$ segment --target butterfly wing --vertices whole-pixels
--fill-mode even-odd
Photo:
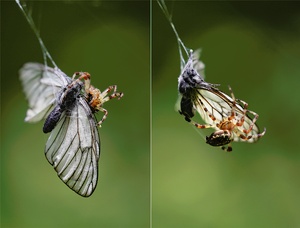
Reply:
[[[245,141],[251,143],[258,141],[258,139],[262,136],[258,137],[258,135],[262,135],[261,134],[260,130],[257,124],[255,123],[252,128],[252,130],[247,134],[252,136],[253,137]],[[241,131],[244,129],[249,129],[253,122],[254,117],[249,116],[254,114],[252,112],[248,110],[247,111],[246,115],[247,114],[244,118],[244,122],[242,126],[240,127]],[[239,137],[238,138],[235,134],[234,141],[238,142],[239,141],[245,142],[244,141],[246,140],[244,140]]]
[[[210,88],[211,89],[197,89],[196,91],[196,95],[194,100],[195,108],[198,112],[205,123],[209,124],[214,125],[214,121],[209,117],[209,113],[210,114],[215,118],[217,122],[220,122],[225,118],[231,115],[232,105],[233,100],[229,96],[225,94],[220,92],[219,90]]]
[[[71,189],[82,196],[87,197],[91,195],[96,188],[98,177],[98,162],[100,155],[100,142],[96,119],[84,98],[80,97],[77,101],[77,103],[71,111],[65,111],[62,115],[57,125],[52,132],[46,144],[45,153],[47,159],[52,166],[53,166],[61,180]]]
[[[249,129],[253,121],[253,117],[250,117],[250,113],[248,109],[246,115],[244,115],[244,108],[242,106],[239,102],[234,103],[232,98],[216,88],[213,87],[209,89],[197,89],[197,95],[194,100],[194,107],[198,112],[206,124],[210,124],[214,126],[215,122],[220,122],[230,116],[233,108],[234,107],[236,119],[240,120],[244,116],[244,122],[242,126],[240,126],[241,132],[243,132],[243,129]],[[241,139],[238,135],[234,134],[234,141],[246,141],[250,143],[257,141],[257,135],[259,134],[259,130],[258,125],[254,124],[252,129],[248,135],[255,136],[248,140]],[[217,120],[213,121],[209,115],[210,113]]]
[[[53,68],[45,66],[41,64],[35,63],[26,63],[20,70],[20,79],[22,83],[24,92],[29,104],[29,108],[26,115],[25,122],[36,122],[41,120],[47,117],[53,108],[53,106],[55,103],[57,94],[68,84],[72,81],[70,78],[57,68]]]
[[[205,65],[199,60],[200,54],[200,50],[193,52],[191,49],[189,58],[178,79],[178,84],[179,98],[176,107],[180,114],[184,115],[186,119],[189,123],[197,110],[206,125],[209,125],[217,130],[221,130],[217,126],[217,124],[230,119],[235,124],[240,123],[241,120],[244,119],[242,126],[235,125],[235,126],[232,132],[234,141],[242,141],[253,142],[257,141],[261,134],[257,125],[253,121],[255,122],[257,117],[249,117],[252,115],[258,115],[249,110],[244,111],[244,107],[245,103],[240,100],[234,100],[234,98],[229,96],[217,88],[217,84],[208,83],[204,81],[204,71]],[[248,130],[252,127],[251,131],[246,136],[252,136],[252,138],[245,140],[239,137],[244,134],[244,130]],[[234,110],[234,118],[230,118],[233,112]]]
[[[201,50],[202,49],[198,49],[194,51],[193,51],[190,57],[189,61],[191,61],[192,59],[193,64],[193,68],[198,72],[203,79],[205,78],[204,69],[205,71],[205,64],[200,60]]]

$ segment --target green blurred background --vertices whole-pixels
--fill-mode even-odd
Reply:
[[[257,112],[260,116],[257,122],[261,129],[267,127],[267,133],[257,144],[233,143],[233,152],[229,153],[207,145],[202,137],[209,134],[210,130],[200,130],[199,134],[173,109],[177,99],[177,78],[180,72],[178,48],[175,36],[168,22],[157,4],[153,3],[153,47],[152,51],[153,61],[153,88],[152,92],[153,102],[152,114],[153,120],[153,227],[261,227],[300,227],[300,156],[299,129],[300,104],[299,100],[300,72],[300,2],[224,2],[176,1],[166,3],[173,16],[174,23],[181,38],[187,47],[193,49],[202,48],[202,59],[206,65],[206,81],[213,83],[220,83],[223,91],[228,92],[227,84],[232,86],[235,96],[249,103],[249,109]]]
[[[46,45],[57,65],[70,76],[76,71],[88,71],[92,76],[92,84],[101,90],[114,83],[125,95],[120,101],[114,100],[105,104],[110,114],[100,130],[102,149],[100,164],[100,179],[96,190],[90,198],[82,198],[71,191],[59,179],[45,158],[43,152],[48,136],[41,132],[43,123],[29,124],[23,122],[27,107],[18,77],[18,70],[25,62],[32,61],[43,62],[43,57],[38,42],[22,14],[14,2],[1,2],[1,165],[1,226],[6,227],[150,227],[150,212],[152,212],[152,227],[300,227],[300,193],[300,164],[298,132],[300,111],[298,89],[300,82],[300,4],[296,2],[167,2],[168,9],[172,11],[174,23],[186,46],[193,49],[202,48],[202,59],[206,65],[206,80],[212,83],[220,83],[222,91],[227,92],[227,84],[231,85],[237,98],[248,101],[249,109],[259,113],[258,126],[267,128],[267,134],[256,144],[234,143],[231,154],[207,145],[202,137],[209,134],[209,130],[195,131],[174,109],[177,98],[177,78],[180,72],[178,49],[174,33],[156,2],[153,2],[152,17],[152,78],[149,78],[149,47],[150,29],[149,2],[128,1],[116,2],[93,1],[88,3],[68,1],[58,2],[32,2],[28,3]],[[152,150],[152,208],[150,204],[150,146]],[[152,79],[151,95],[149,88]],[[153,120],[150,129],[150,116]]]
[[[23,64],[30,61],[43,62],[41,49],[35,36],[22,13],[13,1],[1,3],[1,46],[2,50],[1,57],[1,227],[149,227],[150,181],[149,182],[150,126],[149,31],[149,2],[104,2],[100,1],[86,2],[76,1],[26,2],[39,29],[44,42],[56,63],[66,74],[71,75],[76,71],[88,71],[92,77],[92,84],[102,91],[110,85],[118,84],[118,90],[124,92],[124,97],[120,100],[114,99],[103,106],[108,109],[108,117],[99,130],[101,139],[101,157],[99,167],[99,183],[91,198],[80,197],[66,186],[58,177],[44,156],[44,147],[49,135],[42,133],[43,123],[33,124],[24,123],[27,106],[18,77],[18,71]],[[98,119],[102,118],[100,113]]]

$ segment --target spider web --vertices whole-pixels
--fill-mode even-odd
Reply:
[[[184,57],[183,55],[183,51],[186,55],[188,60],[189,56],[189,54],[191,50],[185,46],[178,33],[172,20],[172,14],[170,13],[169,12],[164,0],[157,0],[158,4],[169,22],[172,29],[175,34],[177,40],[179,53],[180,59],[180,66],[181,72],[183,69],[187,62]]]
[[[159,6],[166,17],[175,35],[177,40],[178,48],[180,59],[180,67],[181,73],[189,60],[191,51],[193,54],[193,58],[195,61],[194,67],[201,71],[201,75],[204,76],[204,65],[199,59],[201,51],[201,49],[197,49],[194,53],[192,49],[191,49],[185,46],[185,45],[180,37],[172,20],[172,15],[169,11],[166,5],[164,0],[157,0]],[[203,131],[199,131],[199,129],[193,128],[205,141],[206,139],[205,135]],[[179,110],[180,103],[181,97],[179,96],[178,100],[176,103],[175,107],[176,111]],[[200,121],[204,123],[202,119],[200,118],[199,117]],[[186,57],[185,59],[184,55],[185,53]]]
[[[56,64],[52,58],[45,45],[40,35],[40,33],[36,26],[32,17],[32,11],[28,9],[26,3],[19,0],[15,0],[15,1],[21,10],[29,24],[37,38],[39,43],[42,50],[44,62],[45,67],[46,66],[48,66],[47,61],[49,59],[53,66],[53,67],[58,68]]]

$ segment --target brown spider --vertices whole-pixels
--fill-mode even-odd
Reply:
[[[242,100],[236,99],[234,95],[230,86],[229,85],[229,89],[231,93],[231,98],[224,93],[217,89],[213,87],[209,88],[208,91],[215,94],[224,101],[226,105],[220,105],[220,107],[210,104],[205,98],[206,104],[200,99],[198,99],[200,105],[196,106],[198,111],[207,124],[199,124],[188,118],[185,119],[190,122],[198,128],[214,128],[217,130],[210,135],[206,137],[206,143],[212,146],[221,146],[222,149],[228,151],[228,152],[232,151],[231,142],[236,141],[246,141],[250,143],[256,142],[257,140],[265,134],[266,130],[265,127],[263,132],[259,133],[259,129],[256,123],[258,118],[258,114],[252,111],[248,110],[248,104]],[[249,113],[255,117],[251,118],[247,113]],[[231,108],[230,112],[228,107]]]
[[[104,114],[102,118],[97,124],[100,128],[104,120],[107,118],[108,112],[107,110],[103,108],[103,104],[111,99],[116,98],[121,99],[119,98],[123,97],[123,93],[121,92],[122,93],[117,92],[117,86],[115,85],[110,86],[102,92],[97,88],[96,88],[90,84],[90,74],[87,72],[75,72],[72,78],[74,81],[73,82],[72,84],[77,82],[83,79],[85,80],[85,88],[86,98],[93,113],[95,113],[99,111],[103,112]],[[77,80],[74,80],[75,76],[79,76]],[[112,94],[108,96],[108,95],[112,90],[113,92]]]

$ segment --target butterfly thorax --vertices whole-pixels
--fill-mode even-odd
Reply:
[[[82,88],[82,84],[80,83],[78,83],[76,84],[70,88],[67,88],[66,92],[64,92],[61,99],[61,103],[58,105],[60,106],[62,110],[69,110],[73,108],[76,102],[75,102],[79,95]]]

